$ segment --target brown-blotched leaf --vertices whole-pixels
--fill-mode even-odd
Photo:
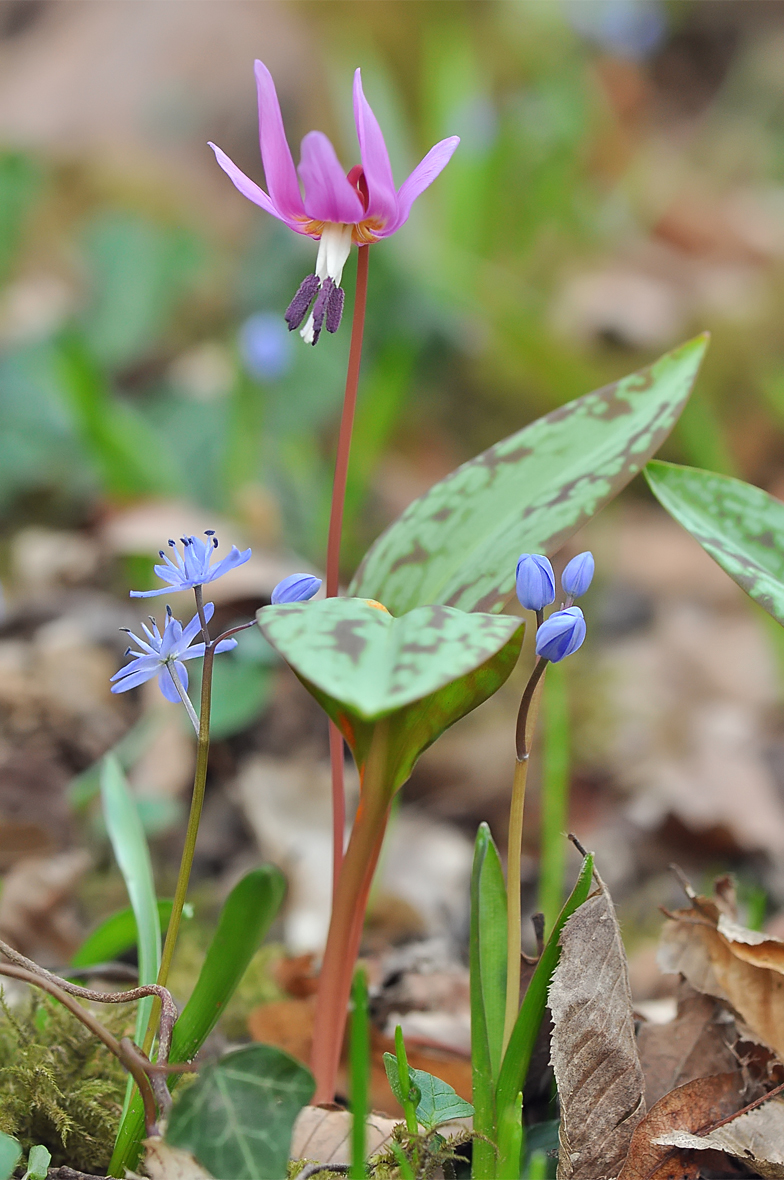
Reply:
[[[656,451],[672,429],[688,397],[707,344],[706,334],[682,345],[643,370],[563,406],[507,438],[458,468],[408,507],[371,547],[349,587],[350,595],[380,600],[397,616],[422,605],[443,604],[469,611],[498,612],[513,591],[516,560],[521,551],[552,553],[625,486]]]
[[[784,942],[772,936],[744,929],[723,911],[722,898],[710,899],[694,897],[692,907],[677,911],[663,928],[658,955],[659,964],[664,973],[681,973],[696,990],[728,1002],[738,1013],[756,1038],[784,1059]]]
[[[645,1113],[644,1080],[634,1035],[634,1023],[626,957],[612,900],[603,882],[598,889],[568,920],[561,935],[561,958],[553,976],[548,998],[553,1020],[551,1059],[558,1087],[561,1110],[558,1180],[609,1180],[616,1177],[626,1157],[633,1130]]]
[[[760,1176],[777,1180],[784,1177],[784,1099],[772,1099],[763,1105],[738,1117],[704,1136],[700,1136],[681,1131],[670,1132],[657,1138],[656,1143],[665,1146],[670,1145],[685,1149],[704,1151],[715,1150],[729,1154],[751,1168]]]
[[[700,1164],[693,1154],[673,1146],[661,1146],[656,1140],[672,1131],[696,1132],[709,1130],[713,1124],[734,1113],[743,1105],[742,1091],[743,1075],[737,1071],[694,1080],[668,1093],[656,1103],[635,1129],[626,1161],[617,1180],[696,1180],[700,1173]]]

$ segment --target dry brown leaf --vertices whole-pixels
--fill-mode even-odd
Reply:
[[[678,993],[678,1008],[676,1018],[665,1024],[643,1024],[638,1033],[638,1048],[644,1074],[646,1104],[649,1109],[668,1092],[692,1080],[734,1070],[738,1063],[731,1047],[741,1038],[731,1014],[720,1001],[696,991],[683,981]]]
[[[636,1128],[632,1137],[627,1159],[617,1180],[696,1180],[700,1170],[699,1164],[676,1147],[659,1145],[660,1137],[675,1130],[693,1133],[710,1126],[738,1110],[742,1103],[741,1092],[743,1080],[740,1071],[698,1079],[681,1086],[667,1094],[656,1103]]]
[[[694,1150],[717,1150],[733,1156],[765,1178],[784,1178],[784,1100],[773,1099],[756,1109],[740,1116],[723,1126],[702,1137],[682,1131],[673,1131],[658,1137],[654,1140],[656,1144]]]
[[[295,1160],[305,1159],[321,1163],[338,1164],[348,1164],[351,1160],[351,1133],[352,1117],[350,1112],[336,1106],[305,1106],[297,1116],[292,1137],[291,1158]],[[367,1119],[366,1130],[366,1150],[369,1157],[380,1152],[390,1140],[393,1129],[399,1120],[391,1119],[372,1113]]]
[[[663,929],[658,958],[661,969],[666,973],[681,973],[696,990],[728,1002],[738,1012],[753,1035],[784,1059],[784,943],[774,937],[747,930],[721,912],[715,902],[696,897],[691,909],[677,911]]]
[[[146,1151],[143,1165],[146,1175],[152,1180],[211,1180],[212,1174],[207,1171],[198,1163],[190,1152],[172,1146],[159,1137],[144,1140]],[[128,1173],[129,1178],[136,1177],[136,1173]]]
[[[634,1034],[634,1024],[626,958],[612,900],[603,882],[567,922],[561,935],[561,956],[550,987],[549,1002],[553,1020],[551,1060],[555,1073],[561,1106],[558,1180],[603,1180],[616,1177],[626,1157],[633,1130],[645,1113],[644,1080]]]

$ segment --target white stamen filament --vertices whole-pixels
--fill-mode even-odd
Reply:
[[[353,226],[339,223],[327,223],[324,228],[319,244],[315,273],[322,282],[328,277],[332,279],[336,286],[340,285],[343,270],[351,249]],[[314,333],[313,317],[311,313],[300,331],[301,338],[308,344],[312,344]]]

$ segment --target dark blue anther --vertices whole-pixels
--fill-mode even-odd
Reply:
[[[299,328],[306,316],[313,299],[319,291],[320,281],[317,275],[311,273],[302,282],[285,313],[284,317],[290,331]]]

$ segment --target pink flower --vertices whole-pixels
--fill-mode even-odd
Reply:
[[[407,221],[413,202],[446,166],[460,139],[453,135],[433,147],[399,188],[395,188],[388,154],[382,131],[363,93],[359,68],[354,77],[354,111],[362,162],[345,174],[329,139],[322,132],[310,131],[302,140],[300,165],[296,171],[285,135],[280,108],[272,76],[262,62],[255,61],[258,96],[261,154],[269,193],[262,189],[237,168],[219,147],[210,143],[219,164],[243,195],[295,231],[320,241],[315,273],[304,280],[285,315],[291,331],[300,326],[312,304],[312,312],[300,335],[314,345],[326,320],[327,331],[334,332],[340,323],[344,294],[339,284],[352,243],[366,246],[392,234]],[[297,170],[304,187],[304,196],[300,193]]]

